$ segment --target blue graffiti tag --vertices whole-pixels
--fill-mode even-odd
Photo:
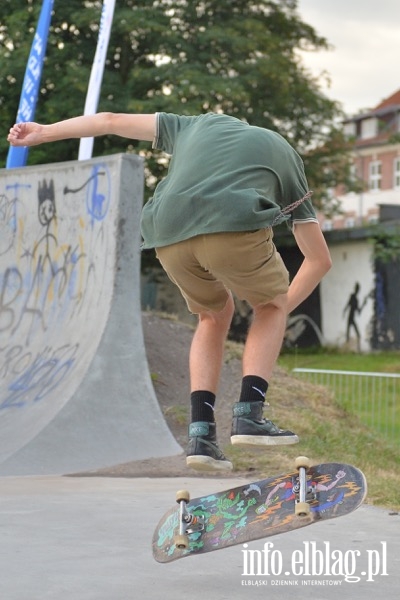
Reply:
[[[40,401],[59,385],[64,379],[75,363],[75,356],[77,347],[70,348],[66,347],[65,350],[72,355],[67,358],[63,356],[58,357],[57,354],[64,349],[60,349],[51,356],[37,356],[35,360],[30,364],[26,370],[11,383],[8,388],[10,392],[0,405],[0,410],[12,408],[21,408],[25,406],[29,403],[35,403]]]
[[[87,189],[86,202],[88,212],[94,220],[101,221],[107,216],[110,203],[110,181],[108,169],[103,165],[95,165],[93,168],[93,173],[88,183]],[[105,176],[106,178],[105,188],[105,193],[99,191],[99,176]]]

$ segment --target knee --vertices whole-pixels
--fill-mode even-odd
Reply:
[[[221,312],[224,316],[224,318],[229,320],[230,323],[232,319],[234,314],[235,308],[233,297],[231,293],[229,293],[228,299],[224,308]]]
[[[224,329],[230,326],[234,313],[235,307],[233,298],[230,293],[228,299],[224,307],[221,311],[217,312],[211,311],[204,311],[198,314],[199,323],[206,323],[215,327],[220,327]]]
[[[253,307],[254,313],[255,315],[268,312],[269,313],[274,312],[278,313],[283,312],[286,317],[286,313],[287,315],[288,298],[287,294],[280,294],[270,301],[264,304],[256,305],[258,306]]]

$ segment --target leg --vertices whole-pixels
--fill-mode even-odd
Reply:
[[[189,359],[191,390],[191,417],[189,427],[189,441],[186,461],[188,466],[198,470],[228,471],[234,467],[227,459],[217,445],[216,428],[213,410],[216,392],[218,387],[223,358],[224,344],[234,311],[233,300],[225,285],[214,276],[208,265],[203,265],[202,255],[206,246],[204,236],[198,237],[173,245],[157,249],[157,255],[169,277],[179,288],[191,312],[198,315],[198,326],[192,340]]]
[[[281,294],[272,301],[263,305],[254,306],[254,317],[246,341],[243,356],[243,376],[252,375],[256,375],[268,381],[269,381],[281,348],[286,327],[287,313],[286,307],[287,303],[287,294]]]
[[[264,399],[260,395],[265,395],[271,375],[280,351],[285,331],[287,312],[287,294],[281,294],[269,303],[254,306],[254,318],[246,340],[243,357],[243,377],[240,401],[234,404],[231,443],[241,445],[277,445],[298,443],[298,437],[291,431],[279,429],[272,421],[263,419]]]
[[[217,445],[216,427],[210,402],[213,407],[219,381],[223,358],[224,345],[234,311],[234,300],[230,294],[228,300],[222,311],[218,312],[206,311],[199,313],[199,323],[193,338],[189,357],[190,369],[192,413],[189,428],[189,443],[186,462],[188,466],[200,471],[228,471],[232,469],[232,463],[228,461]]]
[[[206,390],[216,394],[218,386],[223,359],[224,345],[233,315],[234,311],[234,302],[230,294],[228,300],[222,311],[218,313],[206,311],[200,313],[198,326],[194,335],[191,346],[189,359],[191,391]]]

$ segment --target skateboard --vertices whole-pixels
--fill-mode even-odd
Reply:
[[[312,466],[306,457],[297,457],[293,472],[279,475],[202,497],[192,499],[186,490],[178,491],[176,497],[177,505],[164,514],[154,532],[152,543],[153,556],[157,562],[164,563],[291,531],[314,523],[348,514],[358,508],[366,497],[367,486],[364,474],[351,464],[329,463]]]

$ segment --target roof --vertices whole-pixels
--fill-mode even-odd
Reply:
[[[375,107],[372,112],[378,111],[381,109],[389,107],[396,106],[400,105],[400,89],[394,93]]]
[[[348,118],[343,121],[346,123],[363,120],[367,118],[384,116],[386,114],[400,110],[400,88],[390,96],[379,103],[376,107],[372,109],[358,114]]]

